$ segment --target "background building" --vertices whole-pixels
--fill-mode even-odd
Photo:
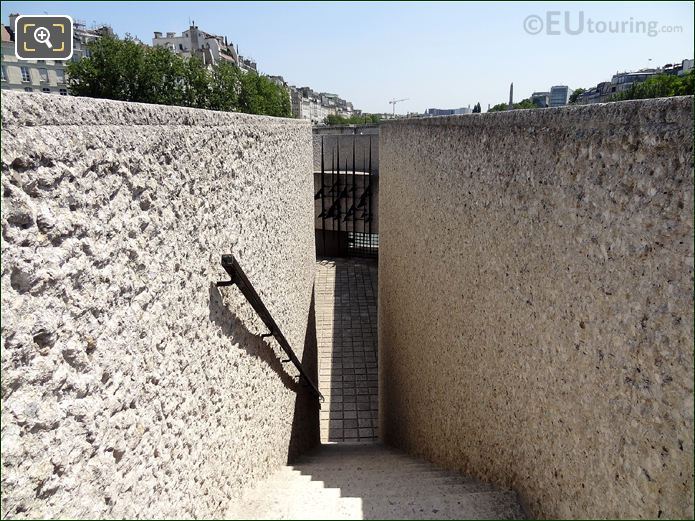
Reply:
[[[316,124],[323,123],[326,117],[330,115],[336,115],[348,117],[358,113],[354,108],[352,103],[340,98],[337,94],[321,92],[317,92],[309,87],[296,87],[289,87],[293,115],[297,118],[309,120]]]
[[[155,32],[152,41],[153,46],[165,47],[182,57],[189,58],[194,56],[199,57],[207,65],[215,65],[225,62],[233,63],[245,71],[257,71],[257,65],[255,61],[240,56],[232,43],[228,41],[226,37],[211,34],[201,30],[193,22],[188,29],[178,35],[174,32],[169,32],[165,34],[161,32]]]
[[[549,106],[552,107],[557,107],[566,105],[568,102],[573,90],[567,86],[563,85],[557,86],[552,86],[550,91]]]
[[[612,76],[610,81],[602,82],[593,87],[586,90],[578,99],[578,103],[584,104],[609,102],[612,96],[616,94],[627,90],[634,85],[642,82],[652,77],[662,74],[683,75],[693,68],[694,59],[685,59],[678,63],[670,63],[658,68],[642,69],[638,71],[630,72],[619,72]]]
[[[468,114],[472,113],[472,109],[470,107],[465,107],[453,109],[446,109],[430,108],[425,111],[425,116],[434,116],[455,115]]]
[[[587,103],[600,103],[609,101],[610,97],[615,93],[615,88],[610,81],[598,83],[600,84],[587,90],[579,96],[578,103],[586,104]]]
[[[17,60],[15,53],[14,27],[18,14],[10,14],[9,24],[0,26],[2,39],[2,65],[1,88],[31,92],[58,93],[66,96],[68,92],[64,62],[59,60]],[[151,45],[164,47],[185,58],[198,57],[208,66],[214,66],[224,62],[236,64],[241,70],[258,72],[256,61],[240,55],[237,48],[225,37],[202,31],[192,22],[188,29],[179,34],[172,32],[155,32]],[[298,118],[310,120],[313,124],[322,124],[328,115],[338,115],[348,117],[361,112],[354,109],[352,103],[343,99],[337,94],[315,91],[308,87],[298,88],[287,84],[282,76],[272,75],[267,77],[277,85],[286,89],[290,97],[293,115]],[[88,44],[103,36],[115,36],[109,25],[102,25],[89,29],[84,22],[78,20],[74,22],[73,62],[89,56]]]
[[[65,62],[61,60],[18,60],[15,54],[15,23],[19,14],[15,13],[9,16],[9,24],[0,26],[2,41],[2,63],[1,88],[7,90],[19,90],[27,92],[57,93],[63,95],[68,95],[65,68]],[[105,35],[113,35],[112,29],[106,24],[89,30],[83,21],[76,20],[74,24],[73,39],[73,52],[72,61],[77,61],[84,57],[90,55],[86,45]]]
[[[534,92],[531,96],[531,100],[534,104],[536,106],[540,108],[545,108],[550,106],[550,92]]]

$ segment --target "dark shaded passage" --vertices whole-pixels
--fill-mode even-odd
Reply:
[[[378,438],[377,301],[377,260],[359,259],[325,259],[318,262],[315,286],[319,367],[319,388],[326,398],[320,414],[322,442],[332,441],[374,441]]]

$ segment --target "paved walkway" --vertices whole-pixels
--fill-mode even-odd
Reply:
[[[378,437],[377,310],[377,261],[358,259],[326,259],[318,261],[315,289],[319,366],[319,386],[326,399],[320,414],[321,426],[321,441],[375,441]]]

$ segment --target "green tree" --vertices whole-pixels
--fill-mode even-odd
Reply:
[[[481,113],[481,106],[479,102],[475,104],[473,109],[472,112],[473,113]]]
[[[204,65],[201,59],[194,57],[184,60],[183,74],[182,78],[183,84],[183,93],[181,105],[189,107],[200,108],[209,108],[211,89],[211,77],[209,72]]]
[[[610,101],[617,101],[635,99],[641,99],[687,95],[693,95],[695,83],[695,70],[691,70],[683,76],[666,74],[662,74],[654,76],[642,82],[631,85],[627,90],[612,96]]]
[[[534,109],[539,108],[530,100],[532,99],[527,98],[517,103],[513,104],[512,109]],[[508,103],[499,103],[490,108],[488,112],[504,111],[509,109]]]
[[[184,82],[180,79],[184,76],[185,64],[181,57],[162,47],[156,47],[144,53],[143,66],[143,72],[141,76],[141,97],[138,101],[150,103],[170,105],[184,105]]]
[[[585,92],[586,92],[586,89],[580,87],[580,88],[575,89],[569,98],[569,103],[572,104],[577,103],[578,100],[581,95]]]
[[[360,115],[353,115],[349,117],[331,114],[325,118],[325,123],[332,125],[348,125],[352,124],[356,125],[367,124],[378,124],[382,118],[377,114],[364,113]]]
[[[69,90],[73,95],[128,101],[142,101],[145,81],[143,67],[145,56],[145,50],[141,45],[132,40],[120,40],[105,35],[88,45],[92,55],[76,62],[69,62],[66,68]]]
[[[240,111],[253,114],[262,114],[263,105],[258,88],[258,75],[254,72],[248,72],[241,76],[239,100]]]
[[[527,98],[513,105],[514,110],[515,109],[534,109],[538,108],[531,100],[530,98]]]
[[[241,87],[241,70],[235,65],[224,62],[212,70],[210,81],[210,85],[209,108],[214,110],[229,111],[237,110],[239,106],[239,99]]]
[[[240,109],[244,112],[255,114],[262,114],[285,117],[291,117],[291,106],[289,95],[285,89],[277,85],[265,77],[253,72],[247,72],[246,74],[242,74],[239,98]]]
[[[207,67],[197,56],[186,60],[165,48],[144,46],[129,38],[122,40],[111,37],[103,37],[87,45],[91,56],[68,64],[67,71],[70,92],[75,95],[110,99],[192,107],[228,111],[239,111],[277,116],[291,117],[291,104],[288,91],[255,72],[244,73],[234,64],[224,63],[214,67]]]

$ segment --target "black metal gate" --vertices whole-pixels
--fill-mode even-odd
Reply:
[[[320,256],[345,256],[378,257],[378,236],[376,224],[375,200],[377,196],[375,188],[377,181],[372,168],[372,138],[370,134],[368,151],[362,151],[366,155],[362,159],[363,171],[356,171],[356,136],[336,136],[335,145],[330,151],[330,165],[326,164],[325,138],[321,136],[321,168],[317,191],[315,195],[316,206],[317,252]],[[345,158],[341,168],[340,139],[352,139],[352,162]]]

